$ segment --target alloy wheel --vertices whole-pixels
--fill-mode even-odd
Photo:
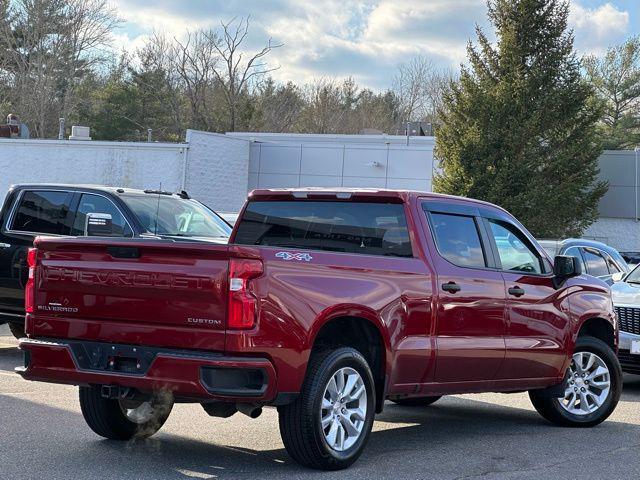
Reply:
[[[576,353],[573,356],[565,389],[565,396],[557,399],[563,409],[572,414],[582,416],[590,414],[598,410],[607,399],[610,393],[610,373],[606,363],[595,353],[585,351]]]
[[[367,394],[364,382],[360,374],[353,368],[345,367],[334,373],[327,383],[322,400],[320,416],[322,429],[326,442],[331,449],[341,452],[347,450],[353,446],[360,437],[364,427],[367,411]]]

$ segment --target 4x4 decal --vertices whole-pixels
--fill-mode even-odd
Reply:
[[[284,260],[291,260],[304,261],[309,262],[314,258],[310,254],[306,253],[293,253],[284,251],[282,252],[278,252],[275,256]]]

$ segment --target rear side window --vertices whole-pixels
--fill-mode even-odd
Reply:
[[[412,251],[403,204],[352,202],[318,201],[256,201],[249,203],[240,221],[235,238],[236,244],[271,246],[388,256],[411,257]]]
[[[25,191],[21,197],[20,202],[13,218],[10,229],[15,231],[32,232],[42,234],[69,235],[70,229],[67,223],[69,198],[71,194],[69,192],[51,191]]]
[[[485,267],[486,263],[476,222],[474,218],[467,216],[436,213],[430,213],[435,239],[439,253],[447,260],[456,265],[464,267]]]
[[[85,234],[87,214],[92,213],[101,213],[110,214],[112,218],[112,228],[113,232],[111,236],[120,237],[130,237],[133,233],[122,214],[113,203],[112,201],[99,195],[89,194],[82,194],[82,195],[75,218],[72,231],[72,235],[81,236]]]
[[[591,275],[596,277],[609,275],[609,271],[605,260],[601,254],[596,249],[588,248],[583,249],[587,269],[587,273]]]

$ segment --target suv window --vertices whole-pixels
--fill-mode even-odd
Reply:
[[[542,273],[542,264],[538,255],[529,245],[523,234],[514,226],[507,223],[500,222],[493,220],[488,220],[493,237],[495,241],[501,265],[503,270],[521,272],[540,274]]]
[[[72,193],[59,191],[25,191],[22,195],[18,206],[15,212],[10,229],[16,231],[29,232],[58,235],[68,235],[70,230],[66,222],[68,214],[68,202]]]
[[[317,201],[255,201],[249,203],[239,223],[234,242],[239,244],[275,246],[388,256],[413,257],[403,204],[386,203]]]
[[[603,256],[604,256],[608,266],[609,270],[610,273],[613,274],[618,273],[622,271],[618,266],[611,256],[607,253],[605,252],[601,252]]]
[[[598,250],[591,248],[584,248],[583,251],[585,257],[585,261],[587,266],[587,273],[591,275],[596,277],[605,276],[609,275],[609,271],[606,262],[604,258]]]
[[[574,246],[567,249],[563,254],[563,255],[576,257],[581,266],[582,270],[582,272],[587,273],[586,266],[579,248]]]
[[[486,267],[485,257],[481,243],[480,236],[475,219],[469,216],[435,213],[431,213],[430,215],[436,243],[439,253],[447,260],[456,265],[464,267]]]
[[[88,213],[103,213],[110,214],[112,218],[113,232],[111,236],[120,237],[129,237],[134,234],[126,221],[124,217],[112,201],[100,195],[88,194],[82,194],[75,217],[71,235],[82,236],[85,232],[86,218]]]

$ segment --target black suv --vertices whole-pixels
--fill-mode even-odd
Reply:
[[[176,194],[149,190],[137,190],[113,187],[45,184],[12,186],[7,194],[0,215],[0,324],[8,323],[13,334],[18,338],[24,336],[24,288],[27,278],[26,254],[36,236],[83,236],[91,233],[89,220],[94,217],[100,220],[96,235],[122,237],[153,236],[177,240],[227,242],[232,228],[211,209],[191,198],[184,192]]]

